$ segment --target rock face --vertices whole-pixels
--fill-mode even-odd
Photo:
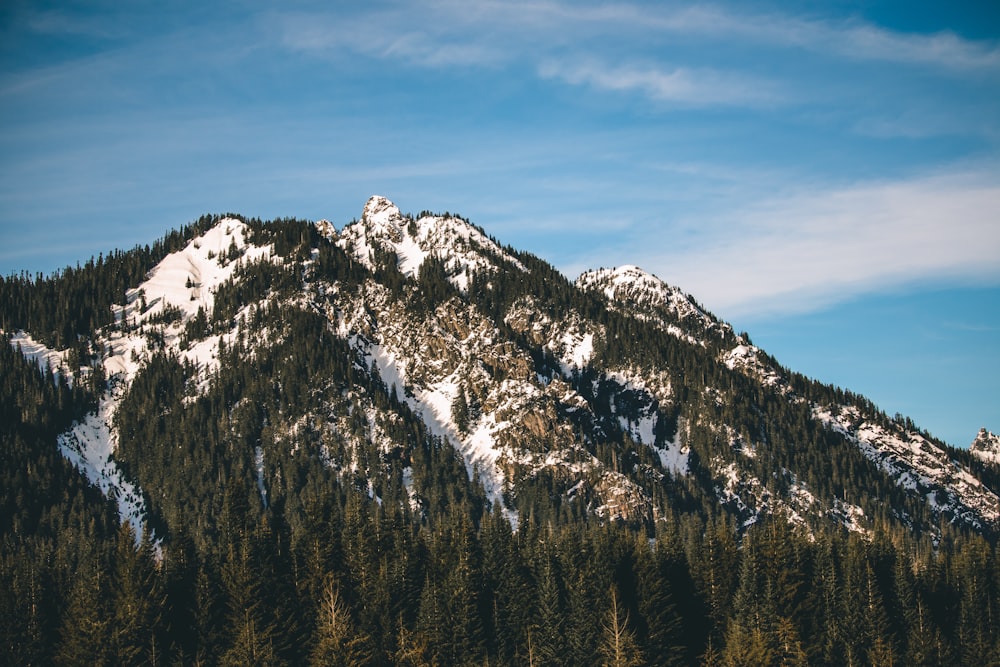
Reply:
[[[163,260],[118,308],[118,328],[93,333],[107,342],[103,371],[113,381],[89,427],[104,438],[74,438],[65,450],[77,460],[94,461],[92,474],[98,478],[117,441],[113,416],[134,377],[158,350],[189,362],[188,404],[210,385],[233,346],[255,358],[290,338],[296,312],[321,317],[329,334],[351,354],[350,372],[378,378],[382,390],[361,391],[348,377],[309,377],[319,397],[307,411],[269,416],[267,444],[253,446],[254,474],[261,493],[282,483],[272,447],[285,447],[297,456],[314,456],[374,499],[385,477],[399,476],[414,510],[428,503],[412,463],[412,438],[406,434],[404,413],[415,415],[442,445],[453,449],[489,503],[499,504],[515,527],[526,512],[557,511],[588,519],[651,527],[686,511],[723,512],[745,527],[767,514],[778,514],[810,531],[839,525],[863,533],[880,520],[931,532],[943,520],[992,534],[1000,522],[1000,498],[950,455],[946,446],[881,413],[864,398],[815,383],[786,369],[676,288],[634,266],[588,271],[573,284],[536,257],[503,247],[469,222],[453,215],[406,215],[385,197],[371,197],[357,221],[339,231],[326,220],[290,235],[304,246],[269,240],[267,224],[253,233],[239,220],[227,219]],[[999,438],[983,429],[971,451],[988,462],[1000,462]],[[128,512],[146,511],[134,502]]]
[[[1000,436],[993,433],[982,427],[970,446],[970,452],[977,457],[986,462],[996,464],[1000,464]]]

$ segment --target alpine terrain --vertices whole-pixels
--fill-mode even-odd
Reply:
[[[685,293],[635,266],[594,269],[571,282],[540,258],[502,244],[459,215],[405,214],[377,195],[350,224],[207,215],[150,246],[115,251],[49,276],[14,275],[0,280],[0,379],[0,536],[0,662],[11,664],[661,665],[710,664],[991,664],[1000,659],[1000,558],[1000,439],[984,429],[969,449],[952,449],[902,416],[889,417],[864,397],[788,370]]]

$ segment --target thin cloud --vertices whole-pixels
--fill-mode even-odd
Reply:
[[[760,44],[772,46],[793,47],[817,53],[857,60],[869,60],[930,65],[959,70],[1000,70],[1000,45],[993,41],[967,40],[947,31],[930,34],[906,33],[890,30],[856,19],[851,21],[806,19],[779,13],[747,14],[721,7],[700,6],[654,14],[644,24],[650,28],[673,33],[695,34],[719,37],[737,37]]]
[[[413,65],[432,68],[495,65],[510,58],[510,51],[488,40],[471,39],[455,29],[453,24],[426,20],[401,12],[375,12],[362,16],[344,16],[322,13],[287,13],[269,16],[268,22],[278,26],[280,44],[289,50],[326,58],[334,58],[343,53],[355,53],[377,58],[401,60]]]
[[[1000,181],[989,171],[936,175],[894,182],[806,193],[778,201],[763,202],[715,220],[681,250],[647,257],[646,267],[694,295],[725,317],[745,316],[811,311],[863,294],[930,280],[1000,281]]]
[[[548,61],[539,68],[540,75],[545,78],[557,78],[574,85],[588,85],[598,89],[619,92],[637,92],[657,101],[699,107],[720,105],[727,106],[749,106],[754,107],[773,106],[783,101],[784,96],[778,92],[778,86],[770,82],[757,80],[744,75],[704,68],[696,69],[681,67],[670,69],[646,65],[611,66],[597,61],[581,63]]]
[[[435,4],[438,19],[451,17],[465,28],[478,23],[549,33],[557,41],[561,35],[588,33],[596,29],[606,34],[622,34],[633,38],[636,34],[665,33],[677,35],[740,39],[770,46],[793,47],[852,59],[924,64],[967,70],[1000,68],[1000,46],[994,41],[965,39],[948,31],[926,34],[892,31],[858,19],[845,21],[804,18],[778,12],[750,13],[722,4],[695,4],[665,8],[624,3],[587,6],[580,3],[530,2],[440,2]]]
[[[585,5],[556,2],[443,2],[422,6],[419,11],[404,5],[359,12],[284,12],[268,14],[264,20],[285,49],[346,65],[356,55],[429,69],[528,67],[542,80],[557,81],[613,95],[636,94],[656,107],[738,107],[772,111],[794,103],[800,110],[815,104],[852,117],[878,99],[887,109],[866,112],[866,118],[845,121],[861,134],[879,137],[920,137],[957,134],[991,136],[992,122],[971,118],[969,123],[949,123],[954,105],[934,113],[938,99],[924,100],[930,110],[895,109],[895,96],[883,96],[883,87],[872,83],[887,75],[883,68],[877,73],[856,71],[861,63],[875,62],[954,74],[1000,74],[1000,45],[993,41],[969,40],[947,32],[929,34],[901,33],[858,20],[804,18],[786,13],[750,13],[737,6],[697,5],[663,8],[631,4]],[[740,57],[749,50],[787,59],[803,52],[817,55],[825,64],[812,61],[806,76],[788,70],[762,69],[762,59]],[[677,51],[675,44],[691,46]]]
[[[838,28],[820,24],[812,28],[818,38],[825,38],[831,49],[845,56],[862,59],[875,59],[893,62],[926,64],[964,70],[1000,70],[1000,48],[994,43],[969,41],[949,32],[942,32],[928,35],[895,33],[869,24]]]
[[[532,54],[537,57],[548,51],[586,42],[588,50],[595,48],[594,36],[627,45],[640,38],[663,36],[712,38],[719,41],[751,43],[776,48],[795,48],[840,59],[924,65],[958,71],[1000,71],[1000,44],[987,40],[969,40],[947,31],[930,34],[896,32],[858,19],[849,20],[803,18],[785,13],[750,13],[723,5],[691,5],[665,9],[627,4],[590,6],[556,2],[439,2],[420,7],[418,12],[398,9],[345,18],[327,14],[284,14],[279,22],[284,26],[286,43],[294,48],[328,51],[341,34],[349,40],[349,49],[412,57],[412,49],[394,51],[385,44],[401,34],[404,44],[418,36],[428,38],[417,51],[419,63],[430,66],[459,64],[468,60],[446,57],[447,52],[473,51],[473,63],[491,62]],[[446,55],[427,57],[426,51],[438,48]]]
[[[39,34],[52,35],[84,36],[102,39],[108,39],[119,38],[123,36],[123,31],[106,21],[86,15],[75,14],[65,11],[50,10],[27,14],[24,20],[27,28],[31,31]]]

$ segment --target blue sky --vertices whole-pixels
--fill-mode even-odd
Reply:
[[[981,426],[1000,431],[1000,10],[986,2],[802,2],[592,3],[567,0],[319,3],[39,2],[8,0],[0,6],[0,273],[50,271],[110,249],[148,242],[207,211],[329,219],[340,226],[359,214],[369,194],[385,194],[406,211],[459,211],[502,241],[545,257],[572,278],[587,268],[635,263],[689,292],[792,369],[867,395],[890,414],[900,412],[951,444],[967,445]]]

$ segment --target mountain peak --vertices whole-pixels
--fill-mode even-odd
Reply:
[[[323,236],[335,242],[338,237],[338,233],[333,223],[325,219],[318,220],[314,224],[318,232]]]
[[[646,320],[655,320],[672,332],[684,338],[689,338],[675,324],[695,325],[694,330],[707,330],[722,326],[713,316],[703,310],[692,297],[681,290],[666,283],[656,276],[635,265],[624,265],[620,267],[608,269],[603,268],[584,272],[576,281],[576,286],[581,289],[600,292],[611,302],[619,307],[633,308],[637,316]]]
[[[970,452],[977,457],[984,461],[994,463],[1000,463],[1000,435],[993,434],[984,427],[980,429],[979,433],[970,445]]]
[[[375,248],[395,254],[399,270],[408,277],[416,277],[425,260],[431,256],[446,263],[449,281],[462,291],[467,289],[473,271],[496,271],[499,267],[497,259],[522,271],[526,268],[477,227],[458,216],[424,214],[417,218],[401,212],[387,197],[377,195],[370,198],[364,208],[361,221],[346,226],[341,234],[338,244],[371,269],[375,263]]]
[[[577,279],[577,286],[583,289],[602,291],[610,300],[638,306],[666,306],[675,311],[679,317],[683,317],[695,311],[702,312],[690,297],[677,288],[669,285],[654,275],[634,265],[624,265],[620,267],[608,269],[603,268],[585,272]]]
[[[401,233],[404,220],[400,211],[396,205],[386,197],[379,195],[374,195],[367,201],[362,214],[362,222],[374,231],[388,232],[392,236],[397,236]]]

